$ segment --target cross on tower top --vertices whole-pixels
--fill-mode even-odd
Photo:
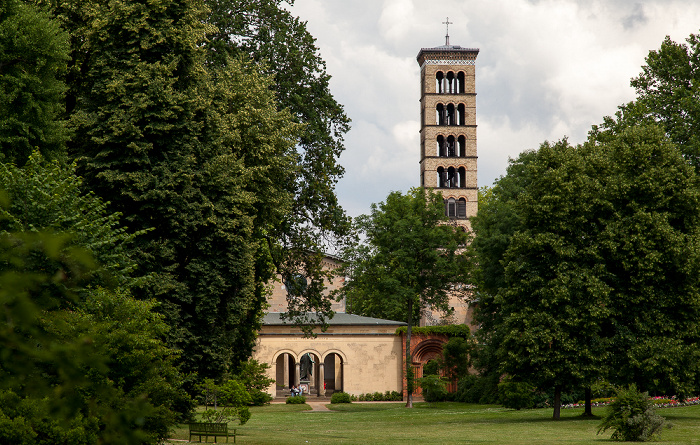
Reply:
[[[446,24],[446,34],[445,39],[446,37],[446,41],[445,45],[449,45],[449,24],[453,24],[454,23],[449,21],[449,17],[447,17],[446,20],[446,22],[442,22],[442,24]]]

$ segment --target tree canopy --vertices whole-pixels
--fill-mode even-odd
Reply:
[[[69,59],[69,36],[49,14],[37,7],[19,0],[5,0],[0,6],[0,161],[16,163],[21,166],[37,147],[48,159],[63,155],[64,143],[69,135],[62,119],[65,108],[63,98],[66,88],[64,77],[67,63]]]
[[[437,309],[447,314],[451,312],[449,297],[463,292],[457,284],[466,283],[469,270],[469,262],[464,250],[468,235],[460,227],[450,224],[444,212],[444,203],[441,194],[420,188],[414,188],[404,195],[399,192],[392,192],[383,203],[371,205],[372,214],[359,216],[354,222],[361,239],[346,249],[343,254],[348,263],[341,273],[350,278],[337,295],[346,298],[348,312],[402,321],[408,323],[406,348],[406,372],[410,377],[412,364],[410,350],[411,328],[418,320],[424,307]],[[412,386],[409,386],[408,407],[412,402]]]
[[[600,141],[593,138],[581,147],[571,147],[565,140],[554,144],[544,143],[537,152],[528,152],[512,163],[507,175],[498,181],[473,223],[481,279],[478,314],[484,340],[499,353],[502,370],[516,379],[559,390],[568,385],[590,385],[598,377],[614,383],[636,382],[650,390],[684,394],[697,385],[700,368],[686,361],[697,356],[697,315],[700,308],[697,257],[700,228],[697,176],[675,147],[655,126],[630,127]],[[500,211],[505,218],[494,217]]]

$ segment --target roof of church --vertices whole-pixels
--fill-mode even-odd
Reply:
[[[390,320],[381,319],[344,313],[336,313],[332,319],[327,320],[328,325],[332,326],[349,325],[389,325],[404,326],[406,323]],[[272,312],[264,314],[263,325],[294,325],[290,320],[282,320],[280,312]]]
[[[441,45],[441,46],[429,48],[421,48],[421,51],[443,51],[445,50],[458,51],[479,52],[479,48],[470,48],[462,47],[458,45]]]

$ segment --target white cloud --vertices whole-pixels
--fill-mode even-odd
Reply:
[[[437,3],[420,0],[356,0],[352,1],[296,0],[292,11],[306,21],[332,76],[331,89],[336,98],[345,108],[354,125],[346,138],[346,151],[340,159],[347,172],[337,189],[341,202],[352,215],[368,212],[370,203],[382,201],[391,190],[405,190],[419,183],[419,143],[417,122],[419,115],[419,70],[415,58],[421,47],[432,47],[444,44],[445,18],[450,16],[450,43],[481,49],[476,63],[479,185],[488,185],[505,172],[508,157],[515,157],[523,150],[536,147],[545,140],[558,140],[567,135],[572,143],[583,142],[591,125],[616,111],[616,106],[635,98],[628,81],[639,73],[649,50],[658,48],[666,34],[681,42],[692,32],[697,32],[700,21],[700,3],[689,0],[638,0],[447,0]]]

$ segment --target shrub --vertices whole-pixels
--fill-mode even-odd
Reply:
[[[615,399],[610,403],[608,410],[599,427],[598,434],[610,429],[614,429],[611,439],[621,441],[646,441],[651,440],[659,436],[666,420],[655,413],[653,402],[649,398],[647,393],[641,393],[633,383],[629,388],[617,388]]]
[[[286,404],[305,404],[307,399],[303,396],[294,396],[292,397],[288,397],[286,400]]]
[[[254,359],[250,359],[240,365],[239,371],[234,378],[241,382],[249,393],[251,398],[250,405],[261,406],[269,403],[273,398],[265,390],[276,381],[267,377],[267,371],[271,366],[266,363],[260,363]]]
[[[436,359],[432,359],[423,365],[423,374],[424,376],[431,375],[438,375],[441,368],[441,364],[439,360]]]
[[[498,384],[499,401],[504,407],[519,410],[523,408],[532,408],[534,405],[534,387],[526,382],[517,382],[508,381]]]
[[[423,392],[423,397],[425,401],[430,403],[434,402],[445,401],[447,397],[447,392],[445,384],[439,376],[435,375],[428,375],[428,376],[421,378],[419,382]]]
[[[454,395],[454,400],[458,402],[467,403],[492,404],[498,403],[498,389],[497,387],[500,376],[493,374],[485,376],[469,375],[462,378],[458,381],[458,386],[457,391]]]
[[[384,400],[383,395],[381,392],[376,392],[372,394],[372,401],[382,401]]]
[[[343,392],[337,392],[332,394],[331,398],[331,402],[332,404],[345,403],[351,403],[351,398],[350,394]]]

